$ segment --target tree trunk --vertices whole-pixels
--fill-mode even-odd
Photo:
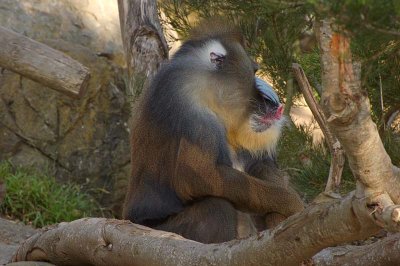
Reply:
[[[140,95],[142,89],[146,87],[146,81],[155,74],[159,66],[168,56],[168,49],[159,20],[157,10],[156,1],[148,0],[118,0],[119,13],[120,19],[121,33],[127,62],[128,74],[128,86],[133,97],[133,100]]]
[[[157,11],[156,0],[118,0],[118,4],[120,23],[121,34],[124,48],[127,65],[127,75],[126,84],[128,91],[129,100],[133,106],[136,99],[147,86],[149,81],[155,74],[160,65],[168,56],[168,49],[159,20]],[[116,181],[116,185],[119,189],[113,192],[116,202],[120,199],[122,204],[126,190],[127,181],[125,177]]]
[[[0,28],[0,67],[8,69],[38,82],[60,92],[72,97],[80,97],[86,88],[90,75],[88,69],[84,66],[63,53],[43,44],[33,40],[24,36],[1,27]]]
[[[370,106],[368,96],[361,90],[360,73],[360,65],[352,62],[349,40],[345,35],[333,31],[329,21],[324,21],[317,26],[317,32],[322,54],[322,69],[323,73],[322,80],[324,90],[321,99],[321,104],[327,118],[329,128],[342,144],[349,161],[349,165],[357,182],[356,197],[368,199],[365,211],[369,211],[377,224],[391,230],[398,231],[400,218],[400,197],[400,179],[395,175],[391,161],[384,148],[377,129],[370,116]]]

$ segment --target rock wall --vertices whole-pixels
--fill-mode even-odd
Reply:
[[[23,241],[36,233],[38,229],[34,229],[30,226],[20,223],[0,218],[0,265],[6,265],[12,258],[14,254],[17,250],[19,246]]]
[[[91,191],[108,191],[112,193],[99,193],[98,197],[105,208],[112,209],[118,214],[120,205],[123,199],[126,180],[129,174],[129,134],[128,121],[130,113],[129,97],[126,92],[124,78],[123,52],[120,34],[117,1],[79,0],[1,0],[0,5],[0,25],[25,35],[66,53],[89,68],[92,73],[87,92],[82,99],[76,100],[67,97],[42,85],[5,69],[0,69],[0,160],[10,160],[13,164],[21,166],[33,166],[54,175],[61,181],[72,180],[96,189]]]

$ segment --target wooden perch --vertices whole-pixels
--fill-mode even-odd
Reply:
[[[331,132],[328,127],[326,118],[321,108],[315,99],[313,95],[312,88],[303,70],[299,64],[294,63],[292,66],[293,73],[297,81],[307,103],[314,116],[324,135],[330,151],[332,156],[328,180],[326,185],[325,192],[333,191],[340,185],[341,177],[345,161],[344,152],[339,141],[337,139]]]
[[[19,248],[13,261],[33,260],[38,261],[48,261],[57,265],[116,265],[120,266],[139,265],[161,265],[166,266],[185,265],[189,266],[202,265],[298,265],[322,249],[345,242],[349,242],[374,233],[379,230],[367,214],[363,213],[364,199],[355,199],[351,194],[344,199],[312,205],[302,212],[290,217],[271,231],[265,231],[257,235],[241,240],[236,240],[219,244],[202,244],[182,237],[172,233],[155,230],[126,221],[101,218],[86,218],[67,223],[63,223],[46,229],[26,240]]]
[[[81,97],[85,90],[90,76],[88,69],[80,63],[61,52],[54,49],[48,46],[38,42],[0,26],[0,67],[8,69],[49,87],[62,93],[76,98]]]

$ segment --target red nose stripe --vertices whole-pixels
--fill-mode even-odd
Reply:
[[[280,105],[277,110],[275,114],[275,118],[278,119],[280,119],[282,117],[283,111],[283,105]]]

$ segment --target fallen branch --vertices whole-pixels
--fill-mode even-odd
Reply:
[[[0,26],[0,67],[8,69],[40,83],[69,96],[74,97],[79,97],[85,92],[90,75],[88,69],[80,63],[61,52],[54,49],[44,44],[38,42]]]

